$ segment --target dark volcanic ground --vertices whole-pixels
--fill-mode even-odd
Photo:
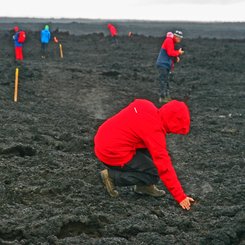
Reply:
[[[164,198],[157,199],[134,194],[130,188],[120,188],[120,198],[113,199],[108,196],[100,181],[99,174],[103,167],[93,154],[93,138],[99,125],[107,118],[120,110],[135,98],[146,98],[157,104],[158,90],[157,72],[154,65],[162,40],[156,37],[134,36],[130,39],[126,36],[119,36],[119,46],[111,45],[109,37],[102,34],[93,34],[81,36],[73,36],[66,33],[55,33],[63,45],[64,59],[60,59],[58,47],[53,42],[50,46],[50,57],[42,61],[40,57],[39,33],[29,31],[24,48],[25,62],[20,66],[19,91],[18,103],[13,102],[14,74],[17,66],[14,62],[11,35],[8,31],[0,33],[1,46],[0,59],[0,199],[0,244],[54,244],[58,245],[93,244],[138,244],[142,245],[189,244],[211,244],[216,245],[245,244],[244,227],[245,216],[244,209],[245,198],[244,171],[244,106],[245,102],[244,81],[245,74],[244,65],[245,40],[211,39],[185,39],[182,44],[186,51],[181,62],[176,66],[174,79],[171,83],[173,97],[181,100],[185,97],[190,97],[188,104],[191,110],[192,120],[191,133],[185,137],[174,135],[168,136],[168,147],[176,170],[186,192],[197,200],[190,212],[183,211],[168,193]],[[165,188],[160,182],[159,188]]]

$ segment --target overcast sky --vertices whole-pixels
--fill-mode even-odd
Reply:
[[[15,17],[68,18],[81,18],[104,19],[122,19],[145,20],[161,20],[204,21],[245,21],[245,0],[118,0],[51,0],[1,0],[0,13],[0,17]]]

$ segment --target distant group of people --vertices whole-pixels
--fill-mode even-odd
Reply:
[[[16,61],[25,59],[24,58],[23,53],[23,45],[26,39],[26,33],[24,30],[20,30],[18,26],[14,26],[14,33],[13,38],[15,50],[15,59]],[[49,27],[49,25],[45,25],[43,29],[42,29],[40,33],[41,53],[41,58],[46,58],[47,56],[48,45],[51,39],[51,33]],[[117,29],[114,24],[109,23],[107,26],[111,36],[113,45],[114,44],[118,44],[118,38],[117,40],[118,33]],[[58,40],[57,37],[54,37],[54,42],[58,44]],[[128,36],[132,36],[132,32],[130,32]]]
[[[14,29],[14,33],[13,38],[15,50],[15,60],[17,61],[21,61],[24,59],[23,52],[23,45],[26,39],[26,33],[24,30],[20,30],[18,26],[15,26]],[[46,58],[48,45],[51,39],[51,35],[48,24],[47,26],[46,24],[43,30],[42,29],[40,34],[41,52],[41,56],[42,58]],[[54,40],[54,41],[57,40],[56,36]]]
[[[26,39],[26,33],[24,30],[20,30],[18,26],[14,26],[14,33],[13,38],[15,50],[15,60],[17,61],[21,61],[24,59],[23,50],[23,45]],[[45,25],[43,29],[42,29],[40,33],[41,53],[41,58],[46,58],[47,56],[48,45],[51,39],[51,33],[49,27],[49,25]],[[117,44],[118,42],[118,38],[117,40],[118,33],[117,29],[113,24],[109,23],[107,26],[111,36],[113,44]],[[57,37],[54,37],[54,42],[58,44],[58,40]]]
[[[165,191],[158,189],[156,185],[160,178],[164,184],[175,199],[183,209],[189,210],[194,200],[185,193],[178,178],[167,150],[166,141],[166,135],[171,133],[176,134],[188,134],[190,130],[190,113],[188,107],[184,102],[173,100],[170,95],[169,77],[174,68],[174,64],[180,61],[180,56],[185,53],[182,48],[175,50],[175,44],[180,43],[183,37],[183,33],[178,30],[174,32],[168,32],[163,42],[156,62],[156,66],[159,71],[160,91],[159,102],[162,106],[158,109],[151,101],[143,99],[137,99],[116,114],[105,121],[99,128],[94,138],[94,152],[98,159],[104,164],[105,168],[100,174],[103,183],[108,193],[112,197],[118,197],[119,193],[116,187],[125,186],[133,186],[134,193],[157,197],[161,197],[165,195]],[[109,23],[108,28],[116,43],[117,30]]]

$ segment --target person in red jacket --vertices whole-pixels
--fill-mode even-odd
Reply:
[[[166,134],[172,133],[177,134],[187,134],[190,129],[190,117],[189,110],[185,103],[180,101],[174,100],[165,104],[159,109],[150,101],[142,99],[136,99],[125,108],[118,113],[107,120],[100,126],[94,138],[94,150],[97,157],[107,168],[101,172],[102,180],[110,196],[117,197],[119,194],[114,186],[130,186],[134,185],[134,192],[141,194],[147,194],[155,197],[159,197],[165,194],[164,190],[159,190],[156,186],[160,178],[168,190],[183,209],[189,210],[193,199],[185,194],[174,169],[166,147]]]
[[[110,23],[107,25],[109,31],[112,38],[112,42],[116,44],[118,43],[117,38],[118,33],[116,27]]]
[[[174,62],[179,62],[180,60],[179,56],[183,54],[184,52],[181,48],[177,50],[175,50],[175,44],[180,43],[183,37],[183,33],[180,31],[175,31],[175,33],[169,32],[168,32],[164,41],[162,44],[157,60],[156,65],[159,71],[160,89],[160,93],[159,102],[161,103],[165,103],[171,100],[170,93],[169,80],[169,76],[171,72],[172,69],[173,71]]]
[[[14,28],[14,33],[15,33],[13,37],[14,44],[15,48],[15,60],[18,61],[22,61],[23,59],[23,43],[20,43],[19,41],[19,37],[20,33],[19,28],[20,27],[16,26]]]

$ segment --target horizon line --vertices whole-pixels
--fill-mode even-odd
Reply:
[[[66,17],[18,17],[6,16],[2,16],[1,15],[0,20],[5,18],[8,19],[29,19],[52,20],[81,20],[100,21],[115,21],[124,22],[122,21],[131,22],[178,22],[197,23],[245,23],[245,19],[244,21],[239,21],[223,20],[209,20],[211,21],[205,20],[158,20],[140,19],[113,19],[107,18],[109,19],[99,18],[86,18],[78,17],[74,18]]]

